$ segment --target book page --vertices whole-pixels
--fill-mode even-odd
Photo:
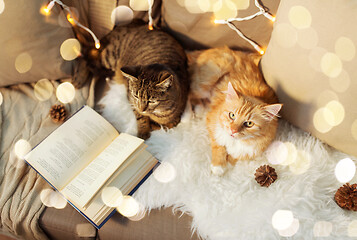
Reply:
[[[128,134],[122,133],[101,153],[60,192],[73,203],[82,208],[93,198],[96,193],[128,158],[137,151],[141,150],[140,146],[144,146],[142,139],[132,136]]]
[[[98,225],[111,213],[114,208],[106,205],[103,200],[101,194],[102,190],[106,187],[115,187],[121,190],[122,194],[125,195],[129,194],[131,191],[142,179],[158,162],[150,153],[143,149],[138,156],[133,159],[131,163],[123,169],[117,170],[120,171],[119,175],[114,177],[114,179],[103,187],[101,189],[92,201],[88,205],[87,209],[80,209],[85,215]],[[128,185],[128,180],[132,186],[130,189],[125,186]],[[108,198],[107,201],[111,201]]]
[[[60,190],[70,181],[97,156],[102,152],[104,148],[110,144],[119,134],[114,127],[89,106],[85,106],[60,126],[38,145],[25,157],[26,161],[57,189]]]

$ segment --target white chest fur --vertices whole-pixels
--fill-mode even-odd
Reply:
[[[225,130],[218,124],[217,123],[215,134],[215,138],[218,144],[222,146],[225,146],[226,148],[227,153],[234,158],[238,158],[239,156],[243,156],[248,155],[249,157],[253,157],[256,153],[257,148],[252,144],[247,144],[243,141],[239,139],[235,138],[234,138]]]

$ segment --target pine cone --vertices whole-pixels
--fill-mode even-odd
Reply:
[[[59,122],[63,122],[66,118],[67,117],[67,113],[64,105],[53,105],[49,111],[51,119],[55,122],[57,123]]]
[[[262,186],[269,187],[277,178],[277,173],[276,173],[274,168],[273,168],[268,165],[264,165],[256,169],[255,178],[255,180]]]
[[[357,184],[353,184],[351,185],[348,183],[347,183],[341,187],[336,191],[335,196],[335,200],[336,202],[341,208],[349,210],[357,211]]]

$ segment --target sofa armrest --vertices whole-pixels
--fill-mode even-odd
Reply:
[[[46,208],[43,212],[39,220],[39,225],[51,240],[75,239],[86,240],[92,240],[96,239],[96,235],[97,233],[96,228],[92,225],[70,205],[67,205],[64,209]]]
[[[187,240],[191,239],[195,240],[199,239],[196,233],[192,234],[191,227],[192,218],[188,215],[183,213],[182,217],[180,212],[173,213],[172,208],[165,208],[167,209],[153,210],[144,217],[144,218],[139,221],[132,221],[122,216],[118,213],[115,213],[104,225],[98,232],[98,236],[97,240],[113,240],[117,239],[124,240],[155,240],[159,239],[172,240]]]

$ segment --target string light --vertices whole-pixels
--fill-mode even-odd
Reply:
[[[46,16],[50,14],[50,12],[53,7],[55,3],[55,2],[56,1],[52,0],[47,6],[42,8],[41,11],[45,16],[46,14]]]
[[[214,19],[214,23],[217,24],[225,24],[233,30],[242,38],[250,44],[262,55],[265,53],[264,49],[258,44],[243,34],[232,22],[237,21],[245,21],[250,20],[258,16],[262,15],[268,19],[273,22],[275,22],[276,18],[266,10],[266,8],[259,3],[259,0],[255,0],[255,4],[259,11],[251,15],[245,17],[233,18],[229,18],[225,20]]]
[[[148,10],[148,16],[149,20],[148,27],[149,30],[153,30],[153,23],[152,14],[153,0],[148,0],[149,9]]]
[[[50,12],[53,7],[55,3],[59,4],[64,10],[68,12],[67,17],[68,22],[72,25],[76,25],[81,28],[88,32],[92,37],[94,41],[95,45],[96,48],[99,49],[101,45],[99,40],[93,32],[88,28],[83,25],[79,22],[73,17],[74,15],[68,6],[63,3],[59,0],[52,0],[47,6],[41,9],[41,12],[46,16],[50,14]]]

